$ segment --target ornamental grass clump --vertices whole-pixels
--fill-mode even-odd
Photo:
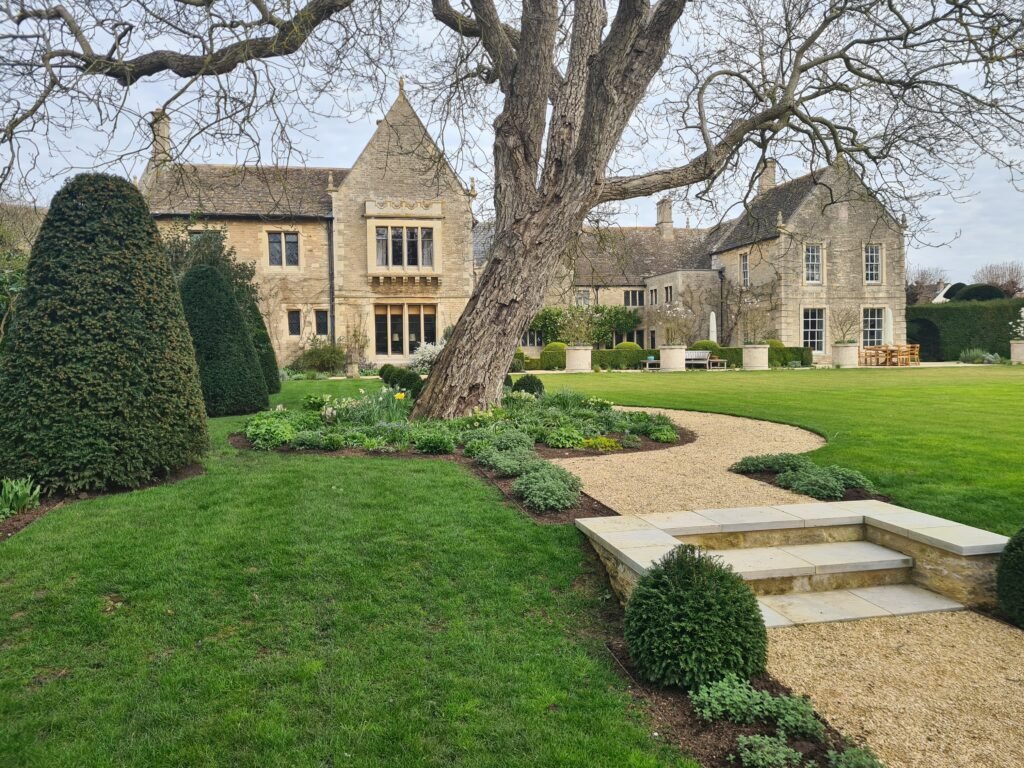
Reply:
[[[1001,555],[997,569],[996,591],[999,608],[1003,615],[1018,627],[1024,628],[1024,527],[1009,540]]]
[[[639,672],[646,680],[664,686],[693,690],[731,674],[748,679],[766,670],[767,634],[755,596],[740,576],[717,558],[692,545],[680,545],[641,577],[628,602],[625,613],[625,637],[630,654]]]
[[[139,486],[197,461],[207,447],[206,418],[195,355],[177,286],[148,206],[136,187],[126,180],[103,174],[83,174],[70,179],[54,197],[34,244],[14,317],[4,337],[0,366],[0,477],[31,477],[47,492],[70,493]]]

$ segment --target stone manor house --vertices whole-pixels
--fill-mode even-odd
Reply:
[[[471,208],[474,191],[462,184],[401,91],[352,168],[269,167],[181,164],[171,161],[171,125],[162,113],[155,114],[153,155],[139,183],[162,230],[185,228],[193,238],[210,229],[221,230],[239,258],[255,263],[265,319],[281,364],[288,364],[313,338],[342,342],[355,330],[365,336],[365,358],[375,364],[404,362],[421,343],[439,341],[444,329],[458,320],[485,265],[492,227],[474,221]],[[561,278],[548,289],[548,304],[617,304],[639,309],[641,327],[623,337],[652,349],[668,342],[663,311],[668,305],[690,319],[684,341],[711,337],[724,344],[741,344],[746,336],[768,332],[789,346],[810,346],[820,361],[828,362],[831,343],[852,335],[864,346],[905,342],[905,261],[902,228],[842,164],[777,185],[775,163],[768,163],[760,175],[758,193],[736,218],[712,228],[674,227],[670,201],[661,201],[655,227],[618,227],[585,231],[567,258]],[[530,331],[521,341],[528,354],[536,355],[545,340]]]

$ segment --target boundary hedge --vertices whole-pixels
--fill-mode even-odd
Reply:
[[[1024,299],[1004,299],[987,301],[950,302],[942,304],[913,305],[907,308],[908,342],[921,345],[922,361],[958,360],[963,349],[980,348],[1007,358],[1010,353],[1010,322],[1018,317],[1024,305]]]
[[[592,353],[592,363],[604,369],[615,370],[636,369],[650,356],[660,360],[660,350],[643,349],[639,350],[621,349],[595,349]],[[808,367],[812,365],[812,351],[808,348],[800,347],[769,348],[769,364],[773,367],[787,367],[792,360]],[[565,349],[555,349],[542,352],[541,358],[524,358],[525,370],[560,370],[565,368]],[[724,347],[715,352],[716,356],[727,361],[729,368],[738,368],[742,366],[742,347]]]

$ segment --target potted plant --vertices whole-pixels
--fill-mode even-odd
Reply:
[[[588,306],[571,306],[566,308],[564,312],[561,332],[563,337],[567,341],[565,371],[571,373],[593,372],[592,361],[593,340],[595,331],[595,317],[592,308]]]
[[[1024,308],[1021,308],[1018,318],[1010,322],[1011,336],[1010,346],[1011,348],[1011,364],[1024,364]]]
[[[665,342],[660,345],[660,371],[685,371],[687,343],[695,334],[696,318],[695,314],[690,308],[676,302],[654,309],[654,320],[659,329],[660,337]]]
[[[770,313],[760,304],[753,304],[743,315],[744,342],[742,349],[742,366],[744,370],[769,370],[769,345],[767,340],[775,336],[775,332],[771,325]]]
[[[845,307],[833,312],[831,322],[834,338],[832,346],[832,365],[837,368],[856,368],[859,364],[859,347],[856,336],[860,326],[860,317],[856,309],[852,307]]]

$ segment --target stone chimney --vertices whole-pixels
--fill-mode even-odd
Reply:
[[[657,205],[657,229],[663,239],[668,240],[673,240],[675,235],[674,230],[672,207],[672,201],[668,198],[662,198]]]
[[[777,165],[776,161],[772,159],[768,159],[763,162],[761,166],[761,170],[759,175],[758,194],[763,194],[775,188],[776,184],[776,177]]]
[[[170,119],[161,107],[153,110],[151,123],[153,140],[152,149],[152,163],[159,164],[169,163],[171,159]]]

